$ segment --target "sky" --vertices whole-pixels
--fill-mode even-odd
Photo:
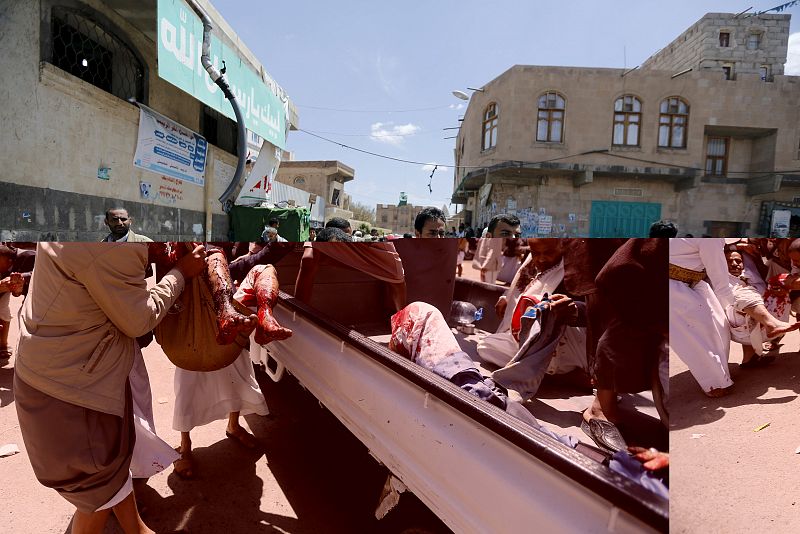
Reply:
[[[450,204],[453,180],[453,154],[455,129],[467,103],[454,97],[451,91],[481,87],[516,64],[625,68],[637,66],[708,12],[763,11],[789,0],[574,0],[570,2],[547,2],[540,0],[338,0],[295,0],[280,2],[257,0],[211,0],[215,7],[296,105],[301,129],[359,149],[419,163],[402,163],[351,150],[298,131],[291,131],[286,144],[296,160],[338,160],[355,169],[355,179],[344,186],[354,200],[374,208],[377,203],[398,203],[401,190],[407,193],[410,204],[446,206],[452,215],[457,207]],[[800,4],[783,12],[792,14],[787,74],[800,75]],[[432,165],[439,165],[431,180]]]

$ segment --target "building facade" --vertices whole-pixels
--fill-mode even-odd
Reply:
[[[352,168],[338,161],[285,161],[280,164],[276,177],[277,182],[287,184],[315,195],[315,203],[320,203],[324,208],[324,221],[312,221],[321,226],[326,221],[334,217],[339,217],[350,220],[354,215],[349,209],[350,197],[344,191],[345,184],[353,180],[355,172]]]
[[[789,15],[762,15],[741,19],[731,14],[708,14],[670,45],[633,70],[594,68],[514,66],[472,95],[455,145],[456,160],[453,202],[465,205],[464,215],[470,225],[482,226],[496,213],[513,212],[521,218],[524,234],[557,237],[586,236],[594,237],[644,236],[653,220],[666,219],[676,222],[681,235],[769,235],[772,209],[796,209],[792,232],[800,235],[800,77],[784,76],[789,24]]]
[[[103,221],[106,208],[124,206],[134,219],[134,230],[156,239],[226,239],[230,222],[217,199],[230,183],[236,166],[236,126],[232,120],[159,77],[157,3],[110,0],[31,0],[5,3],[0,21],[0,66],[9,74],[2,79],[3,104],[0,108],[0,193],[0,238],[4,240],[96,240],[108,234]],[[208,143],[204,182],[200,185],[146,171],[133,165],[139,130],[140,110],[130,99],[135,99],[189,130],[203,135]],[[257,60],[207,0],[199,0],[214,22],[214,35],[239,56],[244,65],[268,87],[274,83]],[[290,124],[298,123],[294,107],[288,102]],[[199,53],[190,56],[199,63]]]

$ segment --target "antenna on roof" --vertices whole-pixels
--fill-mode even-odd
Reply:
[[[739,17],[745,13],[754,8],[752,6],[742,11],[734,16],[734,18],[738,18]]]

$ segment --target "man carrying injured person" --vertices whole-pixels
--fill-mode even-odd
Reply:
[[[190,430],[217,420],[228,418],[226,436],[249,450],[258,447],[257,439],[239,424],[239,416],[251,414],[267,415],[268,409],[255,377],[248,349],[243,349],[235,361],[221,370],[202,372],[176,368],[174,382],[176,399],[173,417],[173,428],[181,433],[181,446],[175,449],[182,455],[174,464],[175,473],[181,478],[190,479],[195,476],[195,462],[192,454]],[[210,289],[219,324],[218,344],[232,344],[239,333],[248,333],[255,327],[255,342],[262,345],[292,336],[291,330],[282,327],[274,318],[272,311],[278,296],[278,284],[274,266],[259,264],[252,267],[236,292],[229,272],[227,259],[221,250],[212,248],[208,254],[204,279]],[[166,255],[162,251],[159,257],[162,263],[168,263],[171,257],[182,255],[183,244],[170,245]],[[257,315],[243,315],[234,308],[233,298],[244,305],[257,308]]]

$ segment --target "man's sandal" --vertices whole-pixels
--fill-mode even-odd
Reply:
[[[194,460],[191,452],[185,454],[181,451],[181,447],[176,447],[175,450],[182,456],[174,462],[173,461],[174,472],[178,477],[185,480],[189,480],[194,478]]]

